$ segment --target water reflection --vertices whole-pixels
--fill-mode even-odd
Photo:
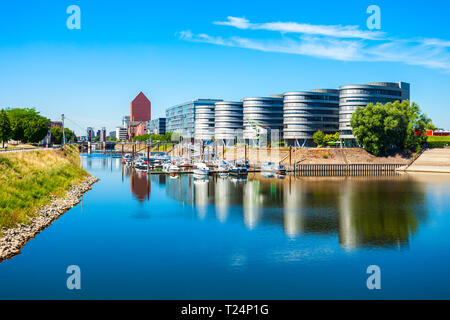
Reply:
[[[120,159],[105,159],[100,162],[101,166],[113,169],[121,168],[123,177],[129,180],[131,194],[140,202],[149,201],[152,185],[164,188],[166,196],[186,206],[191,206],[199,219],[213,218],[223,223],[232,220],[239,220],[250,230],[263,226],[278,227],[289,237],[294,238],[304,235],[332,235],[337,237],[341,246],[345,248],[373,247],[406,248],[412,235],[416,234],[420,226],[427,218],[424,183],[409,175],[398,175],[367,177],[324,177],[264,176],[257,174],[250,174],[246,180],[239,180],[221,176],[197,177],[189,175],[171,176],[160,174],[149,175],[121,166]],[[92,161],[88,157],[85,164],[92,167]]]
[[[342,185],[342,191],[340,195],[339,228],[339,242],[346,247],[356,247],[366,244],[371,244],[377,246],[392,246],[403,247],[408,245],[409,237],[418,231],[419,223],[424,223],[426,216],[425,201],[421,184],[406,178],[396,184],[389,180],[375,183],[367,183],[346,181]]]
[[[198,179],[188,176],[182,176],[177,180],[166,180],[166,194],[176,200],[195,207],[198,217],[202,219],[212,212],[221,223],[233,218],[241,219],[248,229],[253,229],[261,225],[281,226],[288,237],[296,237],[303,234],[330,235],[337,234],[341,245],[346,248],[369,247],[407,247],[410,236],[416,233],[420,224],[426,220],[424,194],[421,184],[412,179],[408,175],[396,176],[362,177],[298,177],[288,176],[284,179],[252,175],[245,181],[236,181],[229,178],[214,176],[207,179]]]

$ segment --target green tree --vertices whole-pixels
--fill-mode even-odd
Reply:
[[[319,146],[323,145],[325,136],[323,132],[320,129],[313,134],[313,141]]]
[[[68,128],[64,128],[65,134],[65,135],[66,142],[75,142],[77,141],[77,137],[73,131]]]
[[[7,112],[11,123],[12,139],[25,143],[29,142],[34,143],[40,142],[47,135],[50,122],[48,119],[40,115],[35,109],[31,108],[19,109],[21,108],[15,108],[13,109],[8,109]]]
[[[133,139],[133,141],[140,142],[144,142],[148,141],[151,137],[151,135],[149,134],[143,134],[145,135],[135,136]]]
[[[8,109],[7,112],[8,116],[10,120],[11,130],[11,136],[10,138],[17,141],[23,141],[25,140],[24,133],[24,123],[23,118],[24,120],[25,114],[24,109],[20,109],[16,108],[18,109]]]
[[[8,115],[4,109],[3,108],[0,112],[0,139],[2,143],[4,149],[4,143],[8,141],[11,137],[12,133],[11,132],[11,126],[10,121]]]
[[[339,132],[334,133],[336,134],[326,134],[323,139],[323,144],[328,145],[335,145],[337,141],[338,142],[340,138],[339,136]]]
[[[377,104],[369,104],[365,107],[358,107],[354,113],[351,120],[351,124],[353,128],[353,134],[356,138],[357,142],[374,155],[383,155],[392,150],[408,149],[416,151],[426,142],[426,129],[433,126],[431,120],[422,113],[418,105],[405,100],[401,102],[397,101],[393,103]]]
[[[337,131],[334,135],[334,141],[336,142],[340,141],[340,133],[338,132]]]
[[[164,137],[165,141],[170,142],[171,142],[172,136],[172,132],[166,132],[164,135]]]
[[[50,132],[52,136],[52,142],[57,144],[61,144],[62,143],[62,139],[63,135],[62,130],[60,127],[55,126],[50,129]]]
[[[333,134],[325,134],[324,139],[323,137],[323,142],[326,146],[329,142],[333,142],[334,136]]]

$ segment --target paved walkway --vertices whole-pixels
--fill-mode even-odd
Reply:
[[[41,150],[49,150],[58,149],[52,147],[46,148],[40,147],[42,148],[31,148],[13,149],[8,149],[7,151],[3,150],[0,150],[0,153],[8,153],[21,152],[25,152]]]
[[[412,172],[431,172],[446,173],[450,173],[450,148],[436,148],[434,149],[430,149],[425,151],[420,155],[418,159],[413,162],[405,171]]]

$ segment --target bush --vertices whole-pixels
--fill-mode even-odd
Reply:
[[[321,130],[317,130],[313,135],[313,141],[319,146],[323,145],[325,136]]]
[[[443,141],[427,141],[427,146],[430,148],[443,148],[447,146],[450,146],[450,142],[442,140]]]

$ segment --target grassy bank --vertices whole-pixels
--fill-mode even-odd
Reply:
[[[89,174],[81,168],[78,150],[72,146],[67,146],[62,150],[45,150],[25,152],[20,152],[0,155],[0,228],[11,228],[18,224],[28,222],[38,208],[50,202],[52,195],[57,196],[64,196],[66,191],[72,184],[76,184],[82,181]]]

